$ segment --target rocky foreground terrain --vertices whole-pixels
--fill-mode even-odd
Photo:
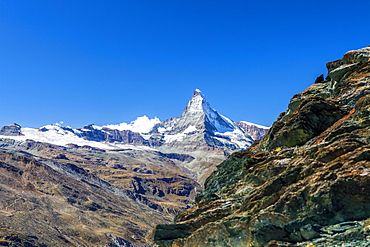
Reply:
[[[218,170],[205,181],[205,190],[196,197],[196,205],[176,216],[175,223],[157,226],[154,238],[157,246],[179,246],[183,247],[204,246],[260,246],[370,246],[370,231],[369,227],[370,205],[370,46],[362,49],[347,52],[342,59],[327,64],[328,72],[326,79],[322,76],[318,77],[313,85],[292,98],[287,111],[281,114],[263,139],[256,142],[246,151],[236,152],[218,166]]]

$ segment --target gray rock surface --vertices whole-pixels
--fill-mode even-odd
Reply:
[[[0,135],[13,136],[18,136],[22,134],[21,131],[21,126],[15,123],[12,123],[11,125],[5,126],[0,129]]]

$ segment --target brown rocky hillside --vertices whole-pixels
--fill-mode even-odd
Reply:
[[[175,219],[175,224],[156,226],[155,241],[159,246],[223,246],[348,246],[369,246],[370,238],[369,226],[370,206],[370,46],[359,50],[347,52],[342,59],[327,64],[328,72],[327,78],[320,76],[313,85],[292,98],[287,111],[281,114],[263,139],[254,143],[247,151],[235,153],[218,166],[218,170],[207,179],[204,192],[196,197],[196,206],[179,214]]]
[[[111,246],[151,246],[145,240],[147,235],[155,224],[165,221],[169,221],[169,217],[153,209],[141,202],[129,191],[115,187],[100,179],[83,169],[71,164],[63,164],[50,160],[41,158],[22,152],[0,150],[0,246]]]

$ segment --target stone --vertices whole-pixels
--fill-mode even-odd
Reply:
[[[170,224],[168,225],[157,225],[156,231],[154,236],[154,240],[157,241],[166,240],[170,240],[180,238],[184,238],[190,235],[191,233],[191,228],[189,225],[183,224]]]
[[[316,84],[317,83],[323,83],[324,81],[324,74],[322,74],[316,78],[314,83]]]
[[[299,230],[303,239],[305,240],[309,240],[320,237],[320,235],[318,231],[312,225],[308,224],[300,228]]]

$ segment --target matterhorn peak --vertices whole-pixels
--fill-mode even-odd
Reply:
[[[200,91],[202,90],[196,89],[195,89],[193,93],[193,97],[200,96],[204,98],[204,96],[202,92]]]
[[[209,104],[206,99],[203,93],[198,89],[196,89],[193,93],[193,95],[183,113],[183,115],[189,113],[203,112],[206,110],[210,110],[210,108]]]

